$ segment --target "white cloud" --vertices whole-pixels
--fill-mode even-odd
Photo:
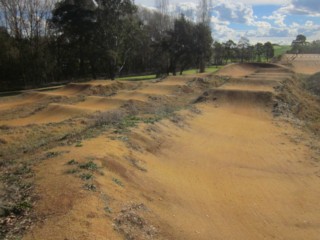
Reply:
[[[309,12],[311,13],[315,13],[319,14],[320,12],[320,4],[319,0],[292,0],[292,5],[297,8],[302,10],[303,11]]]
[[[270,16],[264,16],[263,19],[272,20],[273,20],[274,24],[281,27],[286,27],[285,21],[286,15],[278,12],[277,11],[275,12]]]
[[[290,0],[240,0],[237,2],[245,3],[243,4],[256,5],[283,5],[287,4]]]
[[[213,6],[212,10],[215,15],[216,16],[221,20],[228,21],[236,23],[248,24],[252,24],[254,21],[254,16],[252,7],[249,6],[242,3],[228,1],[224,1]]]
[[[211,24],[214,38],[220,41],[226,41],[230,39],[236,41],[242,36],[250,38],[251,43],[270,41],[277,43],[289,43],[299,34],[303,34],[307,36],[308,40],[320,39],[320,25],[315,21],[308,20],[304,23],[298,23],[290,22],[288,16],[294,14],[312,16],[320,16],[320,0],[235,0],[213,0]],[[172,10],[176,13],[183,13],[190,19],[195,20],[197,14],[198,0],[170,0]],[[253,5],[274,5],[278,6],[278,10],[272,13],[268,16],[260,17],[255,16]],[[143,3],[152,7],[154,1],[150,0],[136,0],[135,3]],[[237,29],[232,27],[234,23],[240,25]],[[246,25],[243,29],[240,28]]]
[[[241,3],[251,5],[283,5],[287,4],[290,0],[237,0],[237,3]],[[186,2],[191,3],[198,4],[199,1],[197,0],[171,0],[170,2],[173,4],[177,4],[186,3]],[[152,6],[154,5],[154,1],[152,0],[136,0],[135,3],[147,6]],[[217,0],[213,1],[215,2]]]
[[[306,15],[316,17],[320,16],[320,1],[318,0],[291,0],[291,2],[279,9],[277,12],[284,14],[285,14]]]

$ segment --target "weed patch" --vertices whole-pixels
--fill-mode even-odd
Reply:
[[[74,159],[73,159],[69,161],[68,160],[67,165],[76,165],[79,163]]]
[[[94,116],[93,119],[93,124],[91,124],[95,127],[109,125],[115,125],[120,123],[125,116],[125,113],[121,110],[111,110],[113,111],[108,111],[99,113]]]
[[[83,147],[83,144],[81,142],[77,142],[79,143],[76,143],[75,147],[79,147],[77,148],[82,147]]]
[[[111,212],[112,214],[112,209],[111,208],[107,206],[107,207],[104,208],[104,210],[105,212],[110,214]]]
[[[93,175],[88,173],[84,173],[80,175],[80,178],[85,181],[93,179]]]
[[[148,212],[146,208],[143,204],[132,204],[123,208],[119,214],[114,220],[114,225],[115,229],[125,237],[125,239],[155,239],[158,232],[156,228],[144,219],[143,215]]]
[[[112,178],[112,181],[116,184],[122,187],[124,187],[124,184],[121,182],[122,181],[116,178]]]
[[[84,169],[94,171],[98,169],[97,163],[96,165],[94,162],[90,161],[91,162],[84,163],[79,165],[80,170],[81,169]]]
[[[94,184],[90,183],[85,183],[87,184],[83,184],[85,185],[83,186],[85,190],[91,191],[95,192],[97,189],[97,188]]]
[[[46,155],[46,157],[47,159],[56,157],[60,155],[60,153],[58,152],[48,152]]]
[[[80,170],[78,169],[68,169],[68,171],[67,169],[65,173],[68,174],[75,174],[80,172]]]
[[[23,215],[33,207],[32,204],[27,201],[23,201],[21,202],[20,202],[14,206],[13,205],[12,209],[9,211],[16,215],[20,215],[19,216]]]

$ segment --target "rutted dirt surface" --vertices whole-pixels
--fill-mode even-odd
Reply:
[[[51,95],[63,95],[67,97],[82,95],[77,101],[69,102],[65,99],[58,103],[50,103],[43,109],[23,118],[1,121],[9,135],[1,138],[8,143],[17,136],[28,135],[21,129],[41,126],[40,132],[50,128],[53,135],[62,132],[70,132],[67,127],[74,127],[74,134],[60,137],[50,148],[41,148],[25,153],[42,159],[33,165],[36,198],[33,211],[35,223],[27,230],[23,239],[180,239],[233,239],[237,240],[276,239],[318,239],[320,232],[320,208],[318,203],[320,196],[319,160],[310,146],[309,136],[285,122],[273,117],[272,113],[277,91],[287,79],[294,79],[295,73],[289,69],[278,65],[264,64],[231,65],[231,77],[227,77],[228,68],[219,72],[217,76],[171,77],[159,82],[116,83],[99,81],[81,86],[75,85],[47,93]],[[103,115],[99,121],[122,121],[112,127],[99,128],[87,137],[81,135],[84,127],[91,123],[90,116],[109,109],[113,115]],[[125,111],[134,112],[123,121],[119,119]],[[174,105],[180,107],[173,112],[169,111]],[[20,104],[16,96],[11,104]],[[9,97],[0,106],[11,103]]]

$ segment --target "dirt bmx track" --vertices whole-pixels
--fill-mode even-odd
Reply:
[[[207,76],[171,77],[159,82],[121,82],[99,81],[83,84],[72,84],[61,89],[43,93],[32,93],[16,97],[6,98],[0,102],[0,111],[8,115],[1,118],[0,125],[21,128],[30,124],[45,125],[64,121],[69,124],[68,119],[81,118],[97,111],[115,110],[132,103],[139,107],[152,101],[175,102],[184,101],[196,106],[197,111],[183,109],[172,119],[164,119],[154,123],[142,122],[125,133],[118,135],[108,130],[95,137],[81,140],[81,147],[67,145],[57,146],[49,151],[64,153],[35,165],[35,180],[36,192],[39,198],[33,211],[42,218],[24,236],[24,240],[53,239],[191,239],[252,240],[263,239],[318,240],[320,233],[320,179],[316,174],[320,168],[312,159],[313,153],[309,147],[296,139],[308,138],[305,134],[291,125],[273,117],[272,112],[277,89],[285,79],[294,79],[295,72],[284,66],[269,64],[233,64],[217,72],[218,78],[228,79],[223,86],[206,88],[201,85]],[[66,164],[71,158],[81,163],[92,161],[99,167],[99,174],[95,172],[93,182],[97,191],[88,191],[83,188],[83,180],[76,176],[81,173],[65,174],[74,167]],[[21,118],[13,109],[22,107],[26,109]],[[40,110],[35,107],[40,98],[45,103]],[[9,143],[11,135],[4,139]]]

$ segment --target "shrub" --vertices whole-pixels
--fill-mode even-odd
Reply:
[[[79,165],[80,168],[82,169],[91,170],[93,171],[98,169],[98,167],[94,162],[90,161],[91,162],[84,163]]]

